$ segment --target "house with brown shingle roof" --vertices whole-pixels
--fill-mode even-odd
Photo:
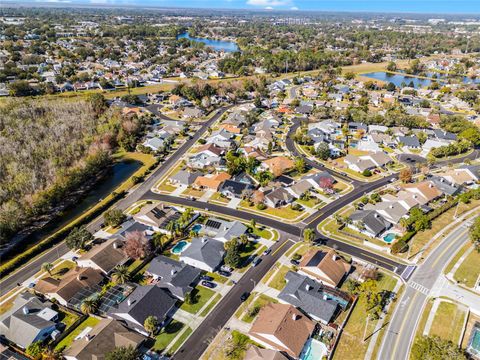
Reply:
[[[263,161],[261,165],[262,168],[269,171],[276,177],[281,175],[294,168],[295,164],[294,161],[284,156],[278,156],[273,158]]]
[[[90,289],[95,287],[101,283],[104,279],[102,272],[98,270],[88,267],[84,268],[80,267],[76,267],[67,272],[60,280],[52,277],[47,277],[39,280],[33,289],[37,292],[43,294],[50,299],[54,298],[62,305],[67,306],[70,301],[74,299],[79,292],[85,289]]]
[[[116,266],[124,264],[128,259],[123,250],[124,241],[117,238],[113,238],[95,246],[89,251],[81,256],[77,261],[77,265],[81,267],[89,267],[101,271],[105,274],[110,273]]]
[[[245,354],[245,356],[243,360],[289,360],[286,356],[279,352],[271,349],[263,349],[258,347],[254,345],[251,345],[247,350]]]
[[[304,255],[299,265],[299,273],[303,274],[335,288],[351,270],[351,265],[348,263],[333,250],[329,250],[328,252],[312,249]]]
[[[313,321],[293,306],[285,304],[268,304],[261,309],[254,323],[249,332],[250,337],[261,345],[271,349],[284,352],[293,358],[298,359],[306,342],[310,337],[314,330],[316,325]]]
[[[413,184],[407,184],[402,186],[406,191],[419,196],[422,201],[422,205],[430,202],[442,196],[443,194],[432,181],[424,181],[419,183]]]

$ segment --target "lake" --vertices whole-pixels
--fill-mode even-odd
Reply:
[[[217,40],[205,38],[201,38],[191,37],[188,32],[177,35],[177,39],[181,39],[183,38],[191,40],[197,42],[203,43],[207,46],[210,47],[216,51],[233,52],[239,51],[238,45],[234,42],[221,40]]]
[[[137,161],[121,161],[113,164],[110,170],[105,177],[96,184],[75,204],[64,210],[63,215],[45,225],[42,229],[37,230],[22,239],[17,239],[14,243],[18,243],[27,248],[32,245],[38,242],[44,238],[54,233],[83,213],[114,191],[117,187],[125,181],[142,166],[142,163]],[[11,244],[0,250],[0,255],[8,257],[8,251],[12,248]]]
[[[377,80],[383,81],[387,83],[391,82],[398,87],[402,87],[402,83],[408,84],[406,85],[409,86],[410,82],[413,82],[415,88],[428,87],[434,80],[420,78],[413,76],[408,75],[396,74],[385,72],[373,72],[371,73],[360,74],[361,76],[366,77]],[[440,83],[445,82],[450,78],[454,78],[445,74],[440,73],[428,72],[425,77],[432,77],[437,74],[437,79],[436,81]],[[462,82],[466,84],[473,83],[480,84],[480,79],[473,79],[469,77],[464,76],[464,77],[459,78]]]

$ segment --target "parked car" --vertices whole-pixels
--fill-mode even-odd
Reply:
[[[220,268],[221,271],[230,272],[230,274],[233,270],[234,269],[226,265],[222,265]]]
[[[271,253],[271,249],[269,248],[265,250],[262,255],[265,256]]]
[[[262,260],[260,257],[256,257],[252,262],[252,266],[254,267],[258,265]]]
[[[250,293],[248,292],[244,292],[241,296],[240,298],[242,302],[246,300],[247,300],[250,295]]]
[[[208,288],[215,288],[216,285],[213,283],[209,281],[203,281],[202,280],[201,285]]]
[[[214,279],[213,277],[206,275],[202,275],[200,278],[201,280],[206,281],[213,281]]]
[[[290,262],[292,265],[298,266],[300,263],[298,260],[291,259]]]
[[[218,274],[223,276],[225,277],[229,277],[231,276],[231,272],[223,271],[224,270],[220,270],[219,269]]]

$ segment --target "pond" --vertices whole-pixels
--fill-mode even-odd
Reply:
[[[41,229],[35,231],[22,239],[17,241],[13,240],[16,244],[22,242],[25,246],[33,244],[54,233],[79,216],[112,192],[142,166],[142,163],[137,161],[124,161],[120,162],[116,162],[106,176],[90,189],[90,191],[75,204],[64,211],[62,216],[46,225]],[[0,250],[0,255],[4,255],[8,250],[12,248],[12,243],[9,247]]]
[[[239,51],[238,45],[234,42],[222,40],[217,40],[205,38],[201,38],[191,37],[187,31],[177,36],[177,39],[181,39],[183,38],[191,40],[197,42],[203,43],[207,46],[210,47],[216,51],[233,52]]]
[[[424,77],[433,78],[436,76],[437,80],[427,79],[417,77],[410,75],[395,74],[387,72],[372,72],[370,73],[361,74],[361,76],[366,77],[377,80],[383,81],[387,83],[391,82],[398,87],[402,87],[402,83],[406,84],[406,86],[410,86],[410,83],[413,82],[415,88],[427,87],[434,81],[446,83],[450,78],[454,81],[459,80],[466,84],[472,84],[470,83],[480,84],[480,78],[473,79],[467,76],[461,77],[457,77],[450,76],[446,74],[434,72],[427,72]]]

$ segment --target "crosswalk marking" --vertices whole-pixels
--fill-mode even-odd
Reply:
[[[410,283],[409,281],[409,286],[414,289],[424,294],[424,295],[428,295],[430,291],[431,290],[422,285],[412,281]]]

